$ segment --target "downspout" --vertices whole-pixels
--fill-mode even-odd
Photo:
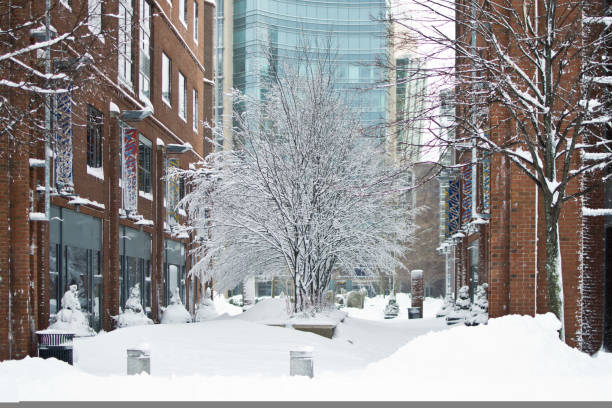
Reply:
[[[538,220],[539,192],[537,184],[535,186],[535,209],[534,214],[535,236],[534,255],[535,253],[534,262],[534,318],[537,313],[537,294],[538,286],[537,288],[538,278]],[[535,0],[535,7],[534,11],[535,15],[535,33],[537,36],[538,30],[538,20],[539,16],[538,9],[539,7],[538,0]],[[536,69],[535,73],[536,87],[538,82],[538,72]]]

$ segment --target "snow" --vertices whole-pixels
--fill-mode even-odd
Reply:
[[[120,109],[115,103],[111,101],[109,105],[109,109],[111,114],[115,114],[119,115],[120,113]]]
[[[153,201],[153,197],[152,193],[149,193],[142,191],[139,190],[139,196],[146,199],[150,201]]]
[[[30,212],[29,215],[29,219],[32,221],[46,221],[47,219],[46,215],[45,213],[35,212]]]
[[[29,161],[29,166],[32,167],[44,167],[45,165],[45,160],[40,159],[30,158]]]
[[[161,146],[165,146],[164,141],[159,138],[157,138],[156,141],[156,146],[161,147]]]
[[[608,216],[612,215],[612,209],[595,209],[584,207],[583,206],[582,211],[584,216]]]
[[[101,180],[104,180],[104,171],[103,167],[92,167],[88,165],[87,166],[87,174],[91,175]]]
[[[409,320],[405,317],[384,321],[380,313],[387,299],[380,296],[366,299],[366,312],[378,311],[378,318],[371,314],[371,320],[356,317],[352,309],[332,340],[300,331],[266,325],[227,315],[200,323],[129,327],[93,337],[74,339],[75,367],[54,359],[27,358],[0,362],[0,401],[34,400],[382,400],[609,400],[612,396],[612,355],[601,352],[593,358],[562,343],[558,337],[559,321],[551,314],[534,317],[513,315],[490,320],[487,326],[447,328],[443,319],[430,318],[442,299],[425,299],[425,319]],[[151,375],[126,376],[126,350],[144,342],[151,354]],[[314,364],[314,379],[289,376],[289,351],[312,349]],[[410,296],[399,293],[396,298],[404,310]],[[227,303],[222,296],[216,295],[215,304]]]
[[[96,201],[93,201],[83,197],[76,197],[68,202],[69,204],[74,205],[88,205],[96,207],[103,209],[105,208],[104,204],[100,203]]]

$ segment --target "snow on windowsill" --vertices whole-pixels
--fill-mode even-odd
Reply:
[[[135,221],[135,225],[152,226],[154,225],[154,222],[151,220],[142,218],[136,222]]]
[[[92,167],[88,165],[87,166],[87,174],[88,174],[101,180],[104,180],[104,174],[103,167]]]
[[[143,191],[139,191],[139,196],[146,199],[150,201],[153,201],[153,197],[152,193],[148,193]]]
[[[47,217],[46,217],[45,213],[35,212],[31,212],[30,211],[29,216],[30,221],[47,221]]]
[[[76,197],[68,202],[68,204],[73,205],[87,205],[100,208],[101,209],[105,209],[105,205],[96,201],[93,201],[86,198],[80,197]]]

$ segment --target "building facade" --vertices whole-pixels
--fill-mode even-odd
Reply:
[[[290,61],[303,41],[312,47],[324,50],[329,42],[335,60],[338,87],[345,92],[348,102],[360,116],[363,123],[367,125],[382,124],[386,117],[386,90],[375,86],[386,79],[384,71],[379,65],[387,58],[386,0],[339,0],[329,1],[307,0],[220,0],[217,8],[215,48],[216,62],[216,82],[215,119],[217,124],[223,127],[223,145],[229,148],[233,145],[231,137],[232,104],[230,94],[233,88],[250,97],[261,98],[265,92],[265,80],[268,70],[272,69],[266,56],[268,51],[274,55],[274,64]]]
[[[114,318],[124,305],[130,289],[138,284],[145,313],[158,322],[162,308],[177,288],[186,306],[193,311],[201,287],[186,275],[192,261],[189,251],[192,236],[183,227],[185,214],[175,206],[185,191],[183,183],[169,171],[174,167],[186,169],[211,152],[210,133],[203,124],[213,118],[213,23],[215,3],[208,0],[114,0],[99,2],[90,0],[50,1],[50,24],[60,34],[73,28],[79,20],[83,22],[75,33],[83,38],[93,37],[97,48],[87,69],[87,80],[53,96],[50,109],[49,138],[30,129],[23,129],[22,136],[27,143],[13,143],[5,134],[1,143],[0,194],[8,198],[0,203],[0,222],[2,246],[0,253],[0,360],[21,358],[36,351],[36,330],[47,328],[61,306],[61,297],[70,285],[77,285],[79,303],[92,328],[106,331],[114,329]],[[23,2],[30,15],[45,15],[45,2]],[[27,92],[1,89],[4,97],[17,103],[27,96]],[[66,55],[51,47],[49,60],[55,70]],[[16,7],[11,23],[20,25],[28,15]],[[45,140],[50,151],[49,182],[45,182]],[[41,39],[32,35],[19,41],[34,44]],[[48,214],[45,209],[45,189],[50,191]]]
[[[455,166],[442,174],[441,197],[447,210],[441,220],[441,251],[446,255],[448,263],[448,293],[454,295],[461,286],[469,286],[472,297],[478,285],[488,284],[489,317],[497,317],[509,314],[532,315],[549,312],[545,266],[546,249],[544,200],[535,183],[515,164],[501,154],[490,154],[477,150],[470,144],[456,144],[445,164]],[[564,304],[565,341],[571,346],[592,354],[603,348],[612,350],[612,302],[610,262],[610,217],[594,217],[587,214],[586,208],[610,208],[611,189],[609,183],[602,181],[608,169],[587,173],[568,187],[573,194],[581,187],[592,187],[588,193],[565,203],[561,212],[559,228]],[[493,102],[486,113],[486,128],[491,130],[486,136],[499,146],[506,143],[515,135],[516,130],[507,110]],[[474,44],[487,48],[470,30],[468,22],[457,25],[457,37],[473,38]],[[449,118],[464,114],[459,100],[456,109],[451,107]],[[574,168],[580,166],[582,158],[576,157]],[[560,2],[558,7],[564,7],[570,3]],[[467,136],[462,132],[458,137]]]

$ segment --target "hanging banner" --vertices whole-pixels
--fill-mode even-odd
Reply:
[[[72,111],[71,86],[68,92],[59,94],[55,97],[56,101],[55,117],[57,125],[55,135],[55,181],[59,193],[74,193],[73,170],[72,119]]]
[[[441,198],[441,212],[442,210],[441,218],[442,222],[440,224],[440,233],[443,238],[448,238],[448,211],[449,207],[448,200],[449,196],[448,195],[448,186],[442,185],[440,190]]]
[[[459,231],[460,223],[460,179],[451,179],[449,183],[448,194],[448,235],[451,236],[455,234]]]
[[[490,179],[491,165],[490,158],[485,158],[482,163],[482,180],[483,202],[483,213],[490,213]]]
[[[178,224],[178,218],[177,207],[180,197],[180,183],[179,176],[173,175],[168,177],[167,186],[167,206],[168,224],[172,226]],[[178,159],[174,158],[167,159],[168,174],[172,173],[172,169],[176,169],[179,168],[179,163]]]
[[[138,143],[138,130],[128,127],[122,126],[122,177],[123,199],[123,209],[129,212],[137,213],[138,191],[138,169],[137,165]]]
[[[472,170],[471,166],[465,166],[462,172],[462,200],[461,223],[466,224],[471,221],[472,211]]]

